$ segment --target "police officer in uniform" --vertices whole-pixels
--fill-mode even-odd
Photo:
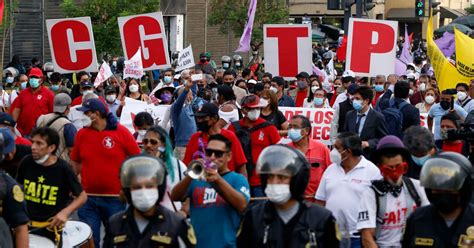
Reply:
[[[162,160],[145,155],[139,155],[130,158],[125,161],[121,167],[120,178],[123,191],[130,205],[126,210],[111,217],[107,226],[103,247],[194,247],[196,240],[193,228],[184,218],[159,204],[163,198],[166,191],[166,171],[165,166]]]
[[[277,248],[290,247],[294,248],[303,247],[339,247],[339,234],[335,219],[328,210],[314,204],[304,201],[304,192],[308,183],[310,166],[304,155],[296,149],[281,145],[273,145],[264,149],[258,159],[256,171],[260,176],[262,185],[269,200],[265,200],[256,204],[246,212],[238,234],[237,247],[273,247]]]
[[[440,248],[463,247],[473,247],[474,243],[474,205],[470,203],[472,180],[471,176],[472,166],[468,159],[460,154],[452,152],[443,152],[426,161],[421,171],[420,178],[421,186],[425,187],[426,194],[432,204],[425,207],[419,208],[408,218],[403,240],[402,247],[433,247]]]
[[[29,219],[26,212],[26,205],[25,205],[23,192],[18,183],[3,170],[0,169],[0,247],[17,247],[25,248],[29,247],[28,232],[28,223]],[[0,163],[3,159],[5,154],[12,152],[15,144],[6,144],[5,139],[12,140],[14,138],[9,139],[4,135],[10,135],[8,128],[0,128]],[[11,229],[13,232],[14,246],[13,245],[11,234]]]

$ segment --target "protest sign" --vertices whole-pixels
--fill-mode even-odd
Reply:
[[[346,66],[346,70],[352,70],[357,76],[375,76],[379,74],[384,75],[393,74],[395,70],[396,50],[396,42],[398,30],[398,22],[394,21],[386,21],[380,20],[351,18],[349,21],[349,28],[347,48]]]
[[[127,59],[134,55],[138,48],[141,47],[142,51],[143,70],[152,70],[170,68],[170,60],[168,52],[168,46],[165,31],[162,13],[160,12],[121,17],[118,18],[118,22],[124,54]]]
[[[113,74],[110,67],[106,61],[103,61],[103,62],[98,73],[96,78],[94,82],[94,87],[97,87],[103,82],[112,76],[113,76]]]
[[[47,30],[51,54],[55,72],[64,73],[70,73],[80,71],[97,72],[97,61],[94,38],[93,34],[91,21],[90,17],[79,17],[77,18],[55,19],[46,20]]]
[[[123,79],[130,78],[140,79],[143,75],[143,67],[141,57],[141,49],[139,48],[135,55],[129,60],[125,61],[124,64]]]
[[[455,29],[455,39],[456,61],[456,67],[458,72],[462,75],[471,79],[474,79],[474,52],[471,50],[474,46],[474,39],[466,35],[457,29]],[[467,81],[464,83],[468,83]]]
[[[266,24],[264,27],[264,45],[265,71],[275,75],[279,75],[287,79],[294,79],[299,72],[307,72],[308,74],[312,74],[312,63],[311,28],[309,24],[293,24],[289,25],[277,24]]]
[[[157,106],[153,104],[148,104],[145,102],[126,97],[125,100],[125,105],[123,108],[122,113],[120,119],[120,124],[124,125],[131,133],[135,133],[136,130],[133,124],[134,119],[136,114],[140,112],[147,112],[151,114],[156,124],[163,120],[166,113],[170,107],[169,105],[159,105]]]
[[[175,71],[177,72],[194,67],[195,65],[192,48],[190,44],[189,46],[184,49],[179,53],[178,62],[177,66]]]

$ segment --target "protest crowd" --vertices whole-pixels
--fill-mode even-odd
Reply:
[[[32,247],[114,247],[353,247],[471,247],[474,243],[474,208],[472,204],[473,172],[474,80],[457,82],[453,89],[442,89],[427,54],[425,43],[400,36],[396,45],[398,57],[408,54],[411,59],[395,74],[362,77],[345,68],[337,53],[343,44],[313,44],[312,72],[302,71],[290,78],[265,72],[263,59],[254,58],[247,64],[241,56],[224,56],[217,64],[208,52],[202,52],[193,67],[178,70],[175,62],[170,68],[139,73],[138,78],[127,74],[127,60],[115,56],[102,64],[100,72],[58,73],[51,62],[43,63],[38,58],[23,64],[16,55],[3,71],[0,107],[0,240],[0,247]]]

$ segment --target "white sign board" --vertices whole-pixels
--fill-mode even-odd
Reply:
[[[190,44],[189,46],[184,49],[179,53],[178,62],[177,66],[175,71],[177,72],[194,67],[195,65],[192,48]]]

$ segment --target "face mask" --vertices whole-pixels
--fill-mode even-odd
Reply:
[[[117,67],[117,61],[113,61],[112,64],[112,66]]]
[[[435,100],[435,98],[433,96],[429,95],[425,97],[425,103],[429,104],[433,104]]]
[[[434,194],[432,193],[427,195],[430,202],[434,207],[442,213],[444,214],[448,214],[454,211],[457,207],[461,205],[460,200],[460,196],[455,194],[446,193],[442,193]]]
[[[445,100],[441,100],[443,101],[440,101],[440,105],[442,109],[447,110],[449,109],[451,104],[449,104],[451,103]]]
[[[106,96],[106,100],[110,103],[114,102],[116,99],[116,95],[114,94],[112,95],[108,95]]]
[[[320,88],[317,86],[312,86],[311,89],[311,90],[313,94]]]
[[[201,63],[206,63],[207,61],[207,59],[205,58],[203,58],[201,59],[200,60]]]
[[[363,108],[362,101],[363,100],[353,100],[352,104],[353,108],[357,111],[359,111]]]
[[[197,128],[200,131],[205,132],[209,131],[210,127],[210,126],[207,121],[203,121],[201,122],[196,122]]]
[[[273,93],[277,94],[278,93],[278,89],[275,87],[271,86],[270,89]]]
[[[272,202],[278,205],[281,205],[287,202],[291,198],[290,185],[288,184],[268,184],[265,189],[265,193],[271,202]]]
[[[147,131],[148,130],[138,130],[137,133],[138,131],[138,136],[140,139],[141,141],[145,135]]]
[[[323,83],[323,90],[327,93],[331,92],[332,88],[331,84],[327,83]]]
[[[134,93],[137,92],[138,92],[139,88],[137,84],[136,86],[134,83],[134,85],[130,85],[129,88],[130,92]]]
[[[51,90],[54,91],[58,91],[59,89],[59,85],[51,85]]]
[[[39,87],[40,83],[40,79],[36,78],[30,78],[29,81],[30,86],[35,89]]]
[[[165,76],[163,80],[165,84],[169,84],[172,83],[172,77],[170,76]]]
[[[381,166],[380,169],[382,175],[390,179],[394,182],[397,182],[402,175],[406,173],[407,165],[405,164],[401,165],[400,165],[393,169],[387,166]]]
[[[171,100],[172,97],[170,93],[163,93],[165,94],[161,94],[160,98],[164,103],[168,103],[172,101]]]
[[[229,63],[223,63],[223,69],[225,69],[229,68]]]
[[[333,148],[330,153],[330,157],[331,161],[337,165],[341,166],[343,160],[342,159],[341,153],[337,150],[338,149]]]
[[[313,102],[315,106],[319,106],[323,105],[324,99],[322,98],[315,98],[314,97]]]
[[[14,79],[13,77],[7,77],[6,79],[6,83],[11,83],[9,84],[13,83]]]
[[[241,63],[240,62],[236,62],[235,65],[236,67],[240,67],[241,65]]]
[[[409,90],[409,94],[411,97],[414,93],[414,90],[412,89]]]
[[[460,92],[462,91],[458,92],[457,93],[457,97],[459,101],[464,101],[466,99],[467,95],[465,92]]]
[[[336,88],[337,95],[338,94],[340,94],[344,92],[346,90],[344,88],[339,86],[339,87]]]
[[[41,158],[37,160],[33,160],[38,164],[43,164],[48,159],[50,155],[48,154],[45,155]]]
[[[419,86],[419,90],[423,92],[426,91],[426,84],[425,83],[421,83]]]
[[[422,157],[416,157],[412,155],[411,156],[412,159],[414,163],[418,165],[419,166],[423,166],[424,164],[431,156],[429,153],[428,155],[426,155]]]
[[[293,142],[297,142],[301,140],[303,137],[301,133],[302,129],[298,129],[292,128],[288,130],[288,136]]]
[[[26,89],[27,87],[27,82],[22,82],[21,85],[21,89]]]
[[[297,87],[301,90],[306,88],[307,85],[306,82],[302,81],[298,81],[297,83]]]
[[[383,92],[384,90],[384,85],[375,85],[375,91],[378,92]]]
[[[90,127],[92,123],[92,121],[90,117],[86,116],[85,115],[83,119],[82,117],[82,123],[83,127]]]
[[[138,189],[140,190],[135,190],[131,191],[132,205],[138,210],[142,212],[145,212],[155,206],[159,196],[158,191],[158,189]]]
[[[83,96],[84,96],[88,94],[94,93],[93,90],[85,90],[82,92]]]
[[[247,113],[247,118],[252,121],[254,121],[258,119],[260,115],[260,111],[259,109],[255,109],[250,111]]]

